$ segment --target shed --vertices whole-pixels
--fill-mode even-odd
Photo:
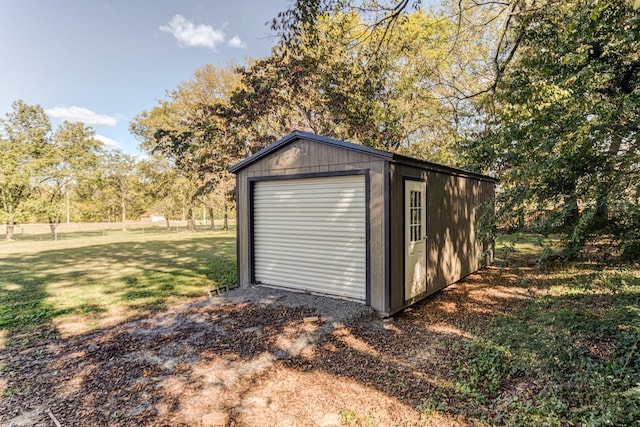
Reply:
[[[238,286],[243,287],[257,284],[356,300],[368,305],[384,316],[388,316],[488,265],[493,259],[493,246],[477,238],[477,223],[483,203],[493,199],[496,180],[490,177],[389,152],[305,132],[295,131],[231,167],[230,172],[236,173]]]

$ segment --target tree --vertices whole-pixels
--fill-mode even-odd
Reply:
[[[0,200],[2,207],[0,218],[6,226],[6,239],[12,241],[14,226],[24,220],[28,214],[29,206],[29,201],[37,186],[36,177],[37,172],[50,162],[46,155],[48,151],[49,141],[48,134],[52,128],[41,106],[30,106],[21,101],[17,101],[12,104],[13,112],[7,114],[6,119],[2,121],[3,131],[0,135]]]
[[[405,14],[390,33],[382,26],[371,26],[354,7],[345,12],[318,13],[312,21],[299,23],[293,38],[285,38],[274,50],[270,57],[255,62],[243,70],[243,87],[232,96],[237,128],[249,129],[250,139],[257,142],[252,152],[294,129],[303,129],[337,138],[448,163],[454,163],[455,140],[478,110],[470,99],[470,93],[480,92],[491,75],[491,50],[483,37],[472,38],[480,31],[464,29],[466,37],[459,36],[463,31],[455,20],[420,10]],[[489,19],[494,15],[482,10],[482,19]]]
[[[208,65],[197,71],[192,79],[183,83],[175,90],[169,93],[169,99],[161,102],[150,111],[139,114],[131,123],[130,130],[139,139],[142,148],[155,155],[163,155],[190,184],[186,195],[188,228],[194,231],[194,208],[197,198],[213,190],[215,186],[224,181],[227,167],[241,158],[245,152],[243,140],[230,128],[231,124],[220,114],[226,107],[231,94],[239,84],[239,77],[235,71],[236,66],[232,64],[224,68],[218,68]]]
[[[105,153],[102,159],[101,172],[101,177],[98,186],[104,190],[104,199],[108,204],[108,208],[114,212],[118,210],[123,231],[126,231],[126,224],[128,208],[132,206],[139,194],[139,182],[136,170],[136,162],[133,156],[124,153],[119,150],[112,150]]]
[[[172,167],[168,160],[158,155],[156,155],[140,160],[137,165],[143,192],[145,199],[145,205],[151,211],[162,213],[166,220],[166,226],[169,227],[169,222],[170,218],[177,218],[181,216],[184,205],[184,188],[189,186],[183,181],[185,180],[176,169]]]
[[[576,257],[588,239],[606,235],[613,236],[624,256],[631,258],[640,256],[640,155],[638,143],[640,92],[640,16],[626,0],[603,1],[575,0],[566,2],[545,1],[539,7],[529,9],[526,15],[514,23],[513,31],[518,34],[518,53],[497,86],[492,120],[477,141],[469,142],[469,164],[479,168],[495,168],[505,190],[499,197],[501,218],[523,217],[532,211],[547,210],[549,214],[534,223],[542,231],[562,230],[567,236],[567,256]]]
[[[39,197],[33,200],[39,215],[45,217],[50,226],[52,238],[56,239],[56,229],[64,217],[69,221],[70,213],[70,199],[73,188],[80,180],[86,179],[97,164],[102,143],[94,138],[94,130],[81,123],[72,123],[64,121],[56,130],[52,136],[46,151],[42,153],[49,161],[43,162],[41,166],[35,173]]]

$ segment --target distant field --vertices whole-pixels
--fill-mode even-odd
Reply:
[[[169,229],[160,227],[144,230],[121,231],[111,230],[103,234],[93,235],[82,232],[57,240],[0,242],[0,332],[36,327],[50,322],[63,334],[79,333],[165,308],[175,303],[196,297],[204,297],[206,290],[219,285],[234,285],[236,272],[235,232],[209,231],[187,232],[181,227]]]

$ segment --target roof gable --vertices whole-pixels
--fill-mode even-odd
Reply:
[[[464,176],[491,182],[499,182],[496,178],[484,175],[458,168],[439,164],[416,158],[410,157],[387,151],[335,139],[311,133],[296,130],[286,136],[248,157],[236,164],[228,168],[229,172],[236,173],[240,170],[266,156],[299,139],[304,139],[366,154],[396,163],[412,166],[447,174],[458,176]]]
[[[330,145],[371,155],[384,159],[389,160],[393,159],[393,153],[366,146],[343,141],[310,133],[299,131],[295,131],[239,162],[228,169],[230,172],[234,173],[258,160],[298,139],[304,139]]]

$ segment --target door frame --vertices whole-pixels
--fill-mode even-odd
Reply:
[[[428,292],[428,283],[425,282],[425,290],[424,292],[407,299],[406,288],[407,276],[406,272],[407,252],[406,211],[407,202],[406,197],[406,185],[407,181],[419,182],[423,182],[425,190],[424,195],[424,213],[425,221],[424,225],[425,245],[424,264],[425,262],[425,281],[428,280],[428,268],[429,270],[427,251],[428,253],[428,237],[427,233],[428,215],[428,196],[427,198],[428,188],[427,179],[423,178],[407,176],[402,176],[402,214],[403,258],[402,268],[403,274],[402,290],[403,294],[403,306],[408,305]]]
[[[303,173],[284,175],[268,175],[248,177],[249,209],[248,231],[249,237],[248,247],[250,267],[250,283],[256,284],[255,269],[254,210],[254,203],[255,183],[262,181],[285,180],[296,179],[319,178],[337,177],[359,175],[364,176],[365,194],[365,299],[364,304],[369,307],[371,303],[370,258],[370,169],[357,169],[353,170],[331,171],[325,172]]]

